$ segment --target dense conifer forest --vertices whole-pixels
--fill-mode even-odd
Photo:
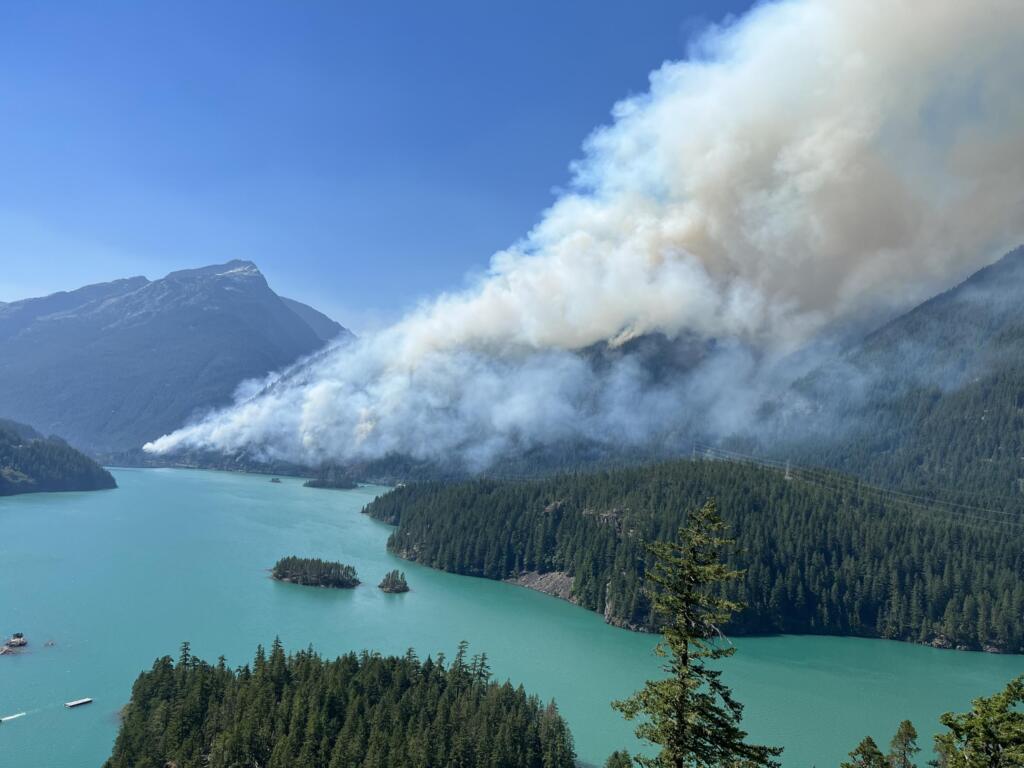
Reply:
[[[94,461],[56,437],[45,438],[30,427],[0,418],[0,496],[47,491],[82,491],[115,488],[116,483],[112,475]]]
[[[340,588],[352,588],[360,584],[355,568],[350,565],[313,558],[302,558],[291,556],[279,559],[272,569],[272,577],[277,580],[308,586]]]
[[[420,768],[435,766],[526,768],[574,768],[573,737],[554,704],[545,705],[519,687],[492,681],[485,656],[468,658],[464,644],[449,665],[443,658],[419,660],[411,650],[402,658],[352,653],[328,662],[310,650],[287,656],[277,641],[267,655],[260,647],[251,666],[230,670],[222,658],[215,666],[195,658],[186,643],[177,662],[164,656],[136,680],[112,754],[104,768],[233,768],[240,765],[267,768]]]
[[[398,525],[388,547],[405,558],[453,572],[504,580],[528,573],[561,573],[571,585],[571,599],[619,625],[645,629],[655,628],[650,601],[641,586],[652,559],[645,543],[672,537],[688,511],[714,496],[739,543],[729,563],[747,572],[728,594],[747,605],[726,628],[733,634],[789,632],[880,637],[967,648],[1019,652],[1024,650],[1024,556],[1021,523],[1007,517],[953,509],[922,507],[831,473],[801,474],[755,466],[715,461],[680,461],[587,474],[569,474],[533,481],[478,480],[454,484],[427,483],[405,486],[376,499],[365,508],[371,516]]]

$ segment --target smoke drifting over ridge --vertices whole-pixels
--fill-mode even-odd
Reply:
[[[735,22],[706,31],[684,61],[666,63],[651,75],[649,92],[616,104],[612,123],[587,139],[570,191],[560,197],[523,241],[493,257],[488,273],[469,289],[440,296],[382,332],[331,351],[240,403],[146,446],[157,453],[186,448],[253,451],[262,456],[302,461],[371,459],[395,452],[427,459],[456,456],[478,469],[506,451],[578,438],[635,446],[688,428],[696,414],[720,432],[738,428],[756,402],[749,385],[772,379],[773,362],[844,323],[916,302],[1024,240],[1024,59],[1021,55],[1024,5],[1014,0],[891,2],[859,0],[796,0],[759,6]],[[700,351],[686,374],[658,381],[629,353],[601,366],[578,351],[603,342],[614,348],[648,333],[693,340]]]

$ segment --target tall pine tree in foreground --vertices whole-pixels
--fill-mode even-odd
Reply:
[[[635,756],[636,763],[647,768],[677,768],[713,766],[774,766],[782,749],[746,743],[747,733],[740,728],[743,707],[733,696],[730,688],[721,681],[721,671],[708,665],[733,655],[735,648],[727,643],[718,628],[743,606],[720,596],[723,586],[741,577],[742,572],[729,568],[723,561],[723,553],[736,542],[727,537],[726,525],[719,515],[713,499],[689,515],[674,541],[657,542],[649,546],[656,560],[654,571],[648,576],[653,605],[663,620],[663,638],[657,653],[665,658],[666,679],[647,682],[643,688],[625,700],[612,703],[628,720],[643,719],[636,729],[637,736],[662,747],[657,757]]]
[[[888,761],[891,768],[916,768],[914,761],[915,755],[921,751],[917,744],[918,733],[910,720],[904,720],[900,724],[890,743],[890,751],[888,757]]]

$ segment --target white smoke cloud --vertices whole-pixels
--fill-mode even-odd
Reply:
[[[794,0],[757,6],[741,19],[705,32],[684,61],[666,63],[651,75],[649,92],[616,104],[612,122],[588,138],[571,186],[522,242],[493,256],[488,273],[469,289],[440,296],[380,333],[336,350],[256,396],[146,446],[156,453],[188,447],[232,450],[247,447],[267,456],[304,461],[373,458],[395,451],[426,459],[456,455],[479,467],[507,450],[579,437],[637,444],[658,433],[685,428],[693,412],[737,422],[748,407],[728,381],[748,383],[771,361],[838,324],[919,301],[1024,239],[1024,55],[1024,4],[1016,0]],[[600,342],[615,344],[654,332],[725,341],[729,356],[711,355],[683,380],[656,382],[629,357],[597,369],[575,351]]]

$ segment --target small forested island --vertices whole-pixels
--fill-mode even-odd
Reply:
[[[112,753],[103,768],[138,768],[142,766],[306,768],[445,766],[523,768],[574,768],[573,737],[554,704],[545,705],[519,687],[493,682],[485,655],[468,658],[465,643],[448,665],[442,656],[420,660],[411,650],[402,657],[384,657],[366,652],[325,660],[309,649],[288,656],[276,640],[268,655],[260,647],[252,664],[231,670],[222,657],[215,666],[192,656],[185,643],[177,662],[164,656],[135,681]]]
[[[404,573],[396,569],[388,572],[378,586],[381,590],[387,593],[402,593],[410,591]]]
[[[307,586],[338,588],[354,588],[361,583],[353,566],[336,562],[313,558],[301,558],[292,556],[281,558],[272,568],[272,577],[276,580]]]
[[[670,538],[692,508],[716,496],[724,517],[732,525],[739,543],[728,564],[744,571],[742,579],[728,586],[729,596],[747,605],[725,628],[731,634],[800,633],[879,637],[931,644],[936,647],[1024,653],[1024,574],[1020,567],[1020,530],[1002,515],[969,514],[905,501],[835,472],[791,471],[720,461],[690,460],[588,473],[562,474],[539,480],[475,480],[458,483],[425,482],[398,488],[374,500],[363,510],[373,517],[399,526],[388,541],[389,550],[407,559],[452,572],[510,581],[560,596],[602,614],[609,623],[638,630],[657,630],[659,622],[642,584],[653,559],[646,545]]]
[[[96,462],[57,437],[44,437],[29,426],[0,418],[0,496],[39,492],[62,491],[87,491],[117,488],[116,483],[112,475]]]

